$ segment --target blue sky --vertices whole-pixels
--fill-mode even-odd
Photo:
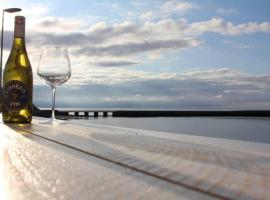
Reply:
[[[22,7],[27,20],[27,48],[35,74],[38,62],[40,47],[47,44],[57,44],[66,45],[69,49],[72,66],[72,78],[57,90],[57,107],[132,107],[190,109],[269,109],[270,105],[270,1],[264,0],[207,0],[203,1],[165,0],[146,0],[120,1],[115,0],[93,1],[79,0],[75,2],[70,0],[64,1],[0,0],[0,8],[15,7]],[[50,95],[48,87],[35,75],[35,93],[34,100],[38,106],[50,107]],[[7,57],[11,43],[13,24],[13,15],[8,15],[6,19],[7,29],[5,45],[5,58]]]

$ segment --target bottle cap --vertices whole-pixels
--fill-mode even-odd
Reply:
[[[18,25],[24,25],[25,23],[25,17],[23,16],[15,16],[15,24]]]

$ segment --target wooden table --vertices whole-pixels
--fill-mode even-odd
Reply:
[[[13,124],[7,125],[0,123],[0,199],[109,199],[246,199],[270,199],[270,145],[268,144],[202,137],[175,134],[97,125],[85,125],[68,122],[68,124],[52,125],[39,124],[42,118],[34,118],[33,124]]]

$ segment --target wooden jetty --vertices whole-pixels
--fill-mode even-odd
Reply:
[[[155,110],[108,110],[90,110],[63,109],[59,110],[56,110],[56,115],[61,116],[87,117],[97,117],[101,116],[106,117],[110,116],[115,117],[214,117],[218,116],[223,117],[232,117],[230,116],[239,117],[270,117],[270,110],[252,110],[218,111],[184,111],[162,110],[159,111]],[[45,117],[51,117],[51,110],[44,110],[34,109],[34,116]]]
[[[32,124],[6,124],[0,123],[0,199],[82,199],[156,199],[196,199],[200,200],[217,199],[227,200],[232,199],[254,199],[267,200],[270,196],[270,145],[261,143],[239,141],[159,132],[89,124],[79,124],[79,122],[71,122],[55,125],[41,124],[45,118],[34,117]]]

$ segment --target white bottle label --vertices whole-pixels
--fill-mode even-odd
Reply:
[[[15,39],[16,37],[19,38],[24,38],[25,36],[25,17],[21,16],[16,16],[15,19],[15,24],[14,35]]]

